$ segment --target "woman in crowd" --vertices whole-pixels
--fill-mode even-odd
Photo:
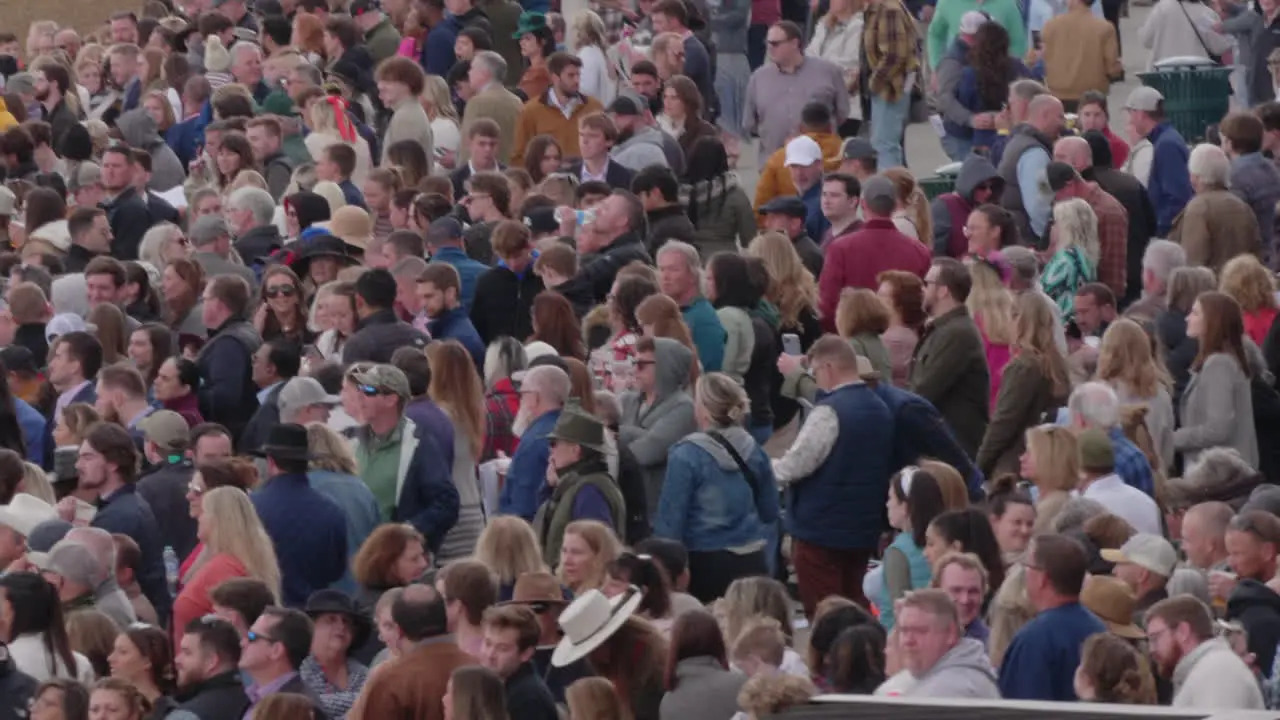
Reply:
[[[901,232],[917,240],[932,238],[931,213],[928,200],[917,184],[913,175],[903,167],[886,169],[883,174],[893,182],[897,195],[897,206],[893,215],[894,226]]]
[[[1016,470],[1024,447],[1024,431],[1066,403],[1070,388],[1066,362],[1055,345],[1053,335],[1054,318],[1048,305],[1033,293],[1023,293],[1016,301],[1013,347],[1015,356],[1004,369],[1001,390],[976,459],[979,468],[989,477]]]
[[[710,373],[699,378],[695,388],[695,417],[701,430],[672,446],[654,524],[654,535],[681,541],[689,551],[690,593],[705,603],[720,597],[734,579],[766,572],[766,530],[778,517],[776,481],[763,449],[742,426],[749,408],[744,390],[724,373]]]
[[[75,680],[63,679],[52,679],[40,683],[31,697],[30,706],[30,720],[89,720],[90,694],[84,684]]]
[[[55,678],[74,679],[87,683],[93,680],[94,673],[88,658],[71,650],[64,622],[64,616],[57,592],[42,576],[28,572],[12,572],[0,576],[0,640],[6,644],[9,656],[17,669],[39,682]]]
[[[400,173],[404,187],[416,189],[422,180],[430,176],[431,162],[421,144],[411,140],[402,140],[392,143],[387,149],[387,158],[384,164],[397,169]],[[442,128],[447,129],[447,116],[442,124]],[[431,87],[430,77],[425,87]]]
[[[446,691],[442,699],[444,717],[450,720],[504,720],[508,718],[507,695],[502,680],[490,669],[477,665],[468,665],[454,670],[446,687]]]
[[[66,613],[66,626],[69,644],[73,652],[85,656],[89,661],[95,676],[104,677],[112,673],[108,659],[114,649],[115,638],[119,635],[120,628],[112,618],[99,610],[88,607]]]
[[[1025,568],[1020,562],[1010,566],[1004,581],[999,587],[991,601],[988,616],[990,631],[987,643],[988,655],[993,667],[1000,667],[1005,653],[1017,632],[1037,615],[1037,610],[1028,597],[1026,585]]]
[[[1036,519],[1035,505],[1030,495],[1017,487],[1017,474],[1006,474],[992,481],[987,501],[990,522],[1006,566],[1022,556],[1028,546]]]
[[[395,228],[391,220],[391,210],[394,196],[401,188],[400,174],[392,167],[378,167],[371,171],[362,189],[363,195],[371,217],[374,222],[372,240],[376,242],[384,242]]]
[[[207,332],[204,326],[200,306],[205,280],[201,266],[191,260],[180,259],[168,264],[163,271],[162,280],[162,292],[168,311],[164,321],[177,336],[207,337]]]
[[[1042,289],[1061,309],[1064,322],[1071,322],[1074,318],[1074,301],[1076,291],[1084,284],[1095,281],[1100,249],[1097,226],[1097,216],[1085,200],[1074,198],[1054,204],[1053,217],[1056,240],[1052,249],[1053,253],[1043,269],[1040,280]]]
[[[693,343],[691,331],[685,322],[679,305],[668,296],[660,293],[647,297],[636,309],[636,316],[645,337],[663,337],[675,340],[691,350],[696,358],[697,352],[696,347]],[[690,385],[695,382],[701,371],[697,363],[692,363],[690,373]]]
[[[630,617],[601,644],[586,656],[597,676],[610,682],[615,687],[615,693],[630,710],[630,716],[635,720],[657,720],[661,717],[660,706],[663,701],[668,653],[668,643],[651,623],[638,617]]]
[[[690,717],[721,717],[732,716],[738,707],[737,696],[747,678],[742,674],[730,671],[724,638],[714,617],[706,611],[692,610],[679,615],[672,628],[671,641],[666,666],[666,692],[661,701],[659,717],[663,720],[679,720]]]
[[[589,718],[593,720],[628,720],[630,716],[610,681],[599,677],[584,677],[573,682],[566,690],[565,697],[570,718]]]
[[[199,410],[198,390],[200,383],[199,370],[195,363],[185,357],[173,356],[163,361],[158,370],[152,388],[155,399],[165,409],[173,410],[183,417],[191,428],[205,421]]]
[[[531,139],[524,155],[524,167],[529,173],[535,185],[541,183],[549,176],[559,171],[563,162],[563,153],[555,138],[549,135],[538,135]]]
[[[254,158],[252,146],[245,135],[237,131],[230,131],[223,134],[222,141],[215,158],[217,187],[225,193],[229,191],[240,175],[249,171],[262,172]]]
[[[208,593],[223,580],[239,577],[252,577],[262,580],[277,598],[280,592],[280,572],[273,545],[246,493],[234,487],[217,487],[202,494],[197,536],[203,546],[186,576],[186,581],[174,604],[173,628],[185,628],[189,621],[212,612],[213,606]],[[205,477],[231,471],[229,467],[230,461],[217,461],[199,468],[198,474]]]
[[[1255,255],[1246,253],[1234,257],[1223,266],[1219,282],[1219,290],[1232,298],[1239,304],[1246,333],[1259,347],[1263,346],[1266,337],[1280,311],[1276,298],[1276,289],[1272,273],[1266,269]]]
[[[530,572],[545,572],[546,568],[542,560],[537,537],[531,525],[521,517],[508,515],[500,515],[490,519],[476,544],[474,559],[483,563],[495,573],[499,586],[499,601],[510,601],[516,580],[523,574]]]
[[[712,256],[706,265],[703,283],[706,297],[716,308],[717,315],[726,333],[724,358],[721,370],[737,382],[742,383],[751,366],[755,337],[751,314],[761,296],[752,290],[745,259],[735,252],[721,252]]]
[[[310,132],[305,136],[305,144],[315,163],[325,161],[325,149],[332,144],[346,144],[355,150],[357,159],[355,170],[349,179],[358,187],[363,184],[373,164],[368,143],[358,132],[350,118],[347,101],[340,97],[329,95],[317,100],[311,104],[305,116]]]
[[[319,699],[321,708],[329,718],[344,718],[352,707],[368,679],[369,671],[367,666],[351,656],[365,644],[372,633],[372,622],[357,602],[339,590],[326,589],[314,592],[308,599],[305,611],[314,623],[310,653],[299,666],[299,675],[308,690]]]
[[[864,288],[846,288],[842,293],[837,308],[835,325],[840,336],[848,339],[859,355],[868,359],[876,372],[883,378],[893,376],[892,360],[880,336],[889,329],[889,312],[874,292]]]
[[[442,161],[446,158],[456,165],[455,157],[461,145],[460,122],[457,107],[453,104],[446,82],[438,76],[429,75],[425,77],[424,91],[421,97],[424,109],[431,123],[432,137],[434,147],[446,151]]]
[[[325,314],[329,327],[317,337],[315,343],[317,350],[326,361],[340,359],[342,350],[348,338],[355,332],[357,320],[354,283],[335,281],[324,285],[317,291],[318,303],[321,312]]]
[[[609,53],[609,44],[605,34],[605,28],[600,16],[590,10],[586,10],[576,14],[572,19],[571,33],[574,39],[572,45],[582,63],[579,92],[594,98],[606,107],[612,102],[617,91],[618,71]]]
[[[1074,690],[1081,701],[1123,704],[1152,705],[1157,704],[1155,684],[1152,680],[1151,669],[1148,659],[1128,641],[1111,633],[1097,633],[1085,640],[1080,652],[1080,663],[1074,676]]]
[[[943,498],[937,480],[930,474],[914,466],[908,466],[891,478],[886,506],[890,525],[900,532],[884,553],[883,571],[878,592],[872,594],[880,613],[880,621],[887,631],[892,631],[895,622],[894,603],[908,591],[928,586],[931,576],[931,569],[923,550],[926,543],[927,528],[934,518],[943,511]]]
[[[176,677],[169,637],[162,629],[147,625],[138,625],[126,628],[116,636],[113,650],[108,659],[112,677],[133,685],[150,704],[155,718],[163,718],[178,707],[171,696],[175,688]]]
[[[104,365],[109,365],[127,357],[128,336],[126,320],[122,311],[114,303],[104,302],[97,305],[91,310],[86,318],[86,322],[95,329],[102,351],[102,361]]]
[[[126,681],[116,678],[105,678],[97,682],[93,687],[90,697],[90,716],[92,720],[111,718],[115,720],[145,720],[153,709],[151,704],[136,686]]]
[[[731,171],[726,150],[720,139],[713,135],[696,140],[686,156],[686,175],[681,190],[687,198],[687,214],[695,227],[699,250],[706,256],[725,251],[738,252],[749,244],[757,231],[756,219],[751,200],[739,183],[737,174]]]
[[[261,283],[261,302],[253,318],[254,324],[265,344],[280,337],[301,346],[310,343],[315,338],[307,326],[307,314],[303,299],[303,290],[299,278],[292,270],[282,265],[271,266],[264,274]]]
[[[971,553],[981,560],[989,579],[989,586],[994,589],[1002,583],[1006,572],[999,544],[987,515],[979,509],[970,507],[960,510],[949,510],[940,514],[930,523],[926,533],[926,544],[923,551],[931,566],[936,568],[939,560],[949,552]]]
[[[1033,427],[1026,431],[1026,448],[1020,458],[1019,475],[1032,484],[1032,496],[1036,502],[1036,518],[1033,534],[1048,532],[1054,519],[1079,482],[1080,464],[1076,437],[1068,428],[1046,424]]]
[[[1171,272],[1166,291],[1166,309],[1156,316],[1155,331],[1159,352],[1173,380],[1173,403],[1176,412],[1180,408],[1182,396],[1190,379],[1191,366],[1198,353],[1198,342],[1187,335],[1187,318],[1196,299],[1201,293],[1216,289],[1217,281],[1213,271],[1204,267],[1180,267]]]
[[[576,595],[581,595],[588,590],[601,588],[605,583],[607,566],[619,556],[622,546],[611,528],[601,523],[591,520],[577,520],[566,526],[557,571],[558,578]]]
[[[834,671],[839,665],[835,652],[838,639],[851,629],[871,625],[869,640],[863,647],[871,652],[866,653],[866,666],[865,689],[854,688],[853,677],[849,682],[839,684],[845,691],[868,695],[883,681],[885,670],[885,659],[884,655],[886,631],[866,609],[850,600],[839,596],[830,596],[817,605],[813,619],[808,652],[808,665],[811,670],[815,684],[824,689],[834,689],[830,681]]]
[[[1009,364],[1016,335],[1014,304],[1014,297],[1003,281],[1008,276],[1009,268],[994,256],[975,256],[969,266],[972,288],[965,303],[981,335],[988,366],[990,381],[990,407],[994,413],[1005,368]]]
[[[746,250],[748,255],[760,259],[768,270],[770,283],[764,297],[777,308],[780,318],[780,332],[799,335],[801,350],[806,351],[822,334],[818,313],[818,291],[816,279],[803,263],[792,242],[784,234],[776,232],[766,232],[755,236]]]
[[[1010,55],[1010,32],[997,22],[985,22],[978,29],[968,47],[967,63],[954,90],[954,95],[961,105],[974,115],[987,113],[996,114],[1002,111],[1008,103],[1010,84],[1020,78],[1031,76],[1031,71],[1018,59]],[[972,149],[985,153],[990,151],[998,135],[994,128],[974,128],[971,144]]]
[[[118,302],[126,315],[140,322],[154,322],[161,317],[161,307],[159,295],[153,286],[147,270],[138,261],[129,261],[124,264],[126,282],[121,290],[122,294]]]
[[[720,615],[725,637],[730,643],[735,643],[752,619],[762,617],[776,621],[779,629],[790,642],[794,637],[790,597],[785,586],[777,580],[763,576],[750,576],[734,580],[724,592],[723,599],[716,604],[716,612]],[[794,648],[786,647],[782,661],[778,667],[783,673],[797,674],[805,677],[809,675],[804,659]]]
[[[456,522],[447,533],[436,555],[436,561],[441,564],[471,555],[484,526],[484,515],[481,504],[480,486],[477,476],[477,460],[484,448],[485,415],[482,384],[469,351],[455,340],[433,342],[426,350],[431,366],[429,396],[446,413],[455,429],[451,477],[459,495],[459,508]]]
[[[659,127],[677,140],[686,159],[692,158],[697,141],[705,137],[715,138],[718,132],[712,124],[703,119],[704,100],[693,80],[683,75],[675,75],[666,81],[663,93],[663,110],[657,119]]]
[[[641,331],[635,311],[643,300],[659,291],[655,283],[638,275],[616,279],[608,303],[610,323],[612,334],[607,344],[591,353],[590,366],[598,382],[604,389],[616,392],[630,390],[634,374],[635,346]]]
[[[632,587],[639,588],[643,597],[636,611],[639,616],[649,621],[667,637],[671,634],[674,614],[670,584],[665,572],[650,555],[638,555],[628,551],[623,553],[606,568],[607,579],[601,590],[610,599],[616,598],[628,592]]]
[[[152,226],[144,235],[139,245],[138,255],[141,261],[148,263],[159,271],[163,281],[163,272],[168,264],[178,259],[189,259],[192,254],[192,247],[181,228],[171,222],[162,222]],[[208,192],[216,196],[216,191],[206,188]]]
[[[88,57],[77,58],[76,69],[76,82],[90,94],[90,102],[84,111],[87,119],[114,123],[115,119],[119,114],[120,93],[113,88],[110,83],[105,82],[103,65],[101,61]]]
[[[1120,318],[1113,321],[1103,335],[1098,357],[1096,379],[1106,383],[1114,389],[1122,405],[1142,405],[1146,407],[1145,423],[1153,441],[1160,466],[1168,471],[1174,467],[1174,447],[1173,438],[1175,419],[1170,389],[1171,379],[1159,360],[1153,353],[1151,338],[1139,324],[1127,318]]]
[[[1187,336],[1197,341],[1200,347],[1191,367],[1193,373],[1182,399],[1181,410],[1181,426],[1174,433],[1174,447],[1183,454],[1185,464],[1194,463],[1202,451],[1214,447],[1234,448],[1246,462],[1256,468],[1259,463],[1259,451],[1255,430],[1250,380],[1252,372],[1244,351],[1243,340],[1245,333],[1240,305],[1226,293],[1210,291],[1201,294],[1196,300],[1187,319]]]
[[[544,290],[534,298],[531,312],[533,331],[530,342],[538,341],[545,342],[555,348],[560,356],[585,361],[587,357],[585,346],[582,340],[582,332],[572,305],[564,296],[553,290]]]
[[[173,106],[169,101],[165,92],[153,90],[147,93],[142,105],[147,114],[156,124],[157,130],[163,137],[176,122]]]
[[[500,451],[510,458],[514,454],[519,440],[512,427],[514,419],[519,410],[520,398],[513,380],[514,373],[525,371],[527,360],[523,346],[517,339],[505,336],[497,339],[487,347],[484,366],[485,386],[485,444],[480,458],[481,462],[492,461]]]
[[[418,581],[430,565],[423,536],[410,525],[402,523],[383,523],[371,533],[352,560],[351,565],[354,578],[359,587],[355,597],[362,607],[379,607],[390,593]],[[372,638],[356,651],[355,658],[366,665],[371,664],[385,642],[380,633],[376,639]]]
[[[864,25],[863,16],[863,3],[858,0],[832,0],[826,14],[813,24],[813,32],[805,53],[809,57],[819,57],[835,64],[841,69],[845,84],[851,94],[849,117],[837,130],[839,137],[851,137],[857,134],[863,118],[861,103],[856,92],[858,86]],[[827,146],[823,145],[824,155],[834,157],[836,152],[828,152]],[[838,144],[834,149],[839,150]]]
[[[877,295],[889,312],[889,327],[881,335],[881,340],[890,356],[892,384],[898,387],[907,387],[911,361],[926,317],[923,307],[924,282],[913,273],[896,270],[882,272],[877,278],[878,286]]]
[[[331,212],[327,201],[319,194],[309,191],[300,191],[285,197],[283,204],[285,212],[285,234],[287,238],[296,240],[302,232],[317,223],[330,221]]]
[[[1019,236],[1015,221],[1011,213],[1000,205],[986,204],[980,206],[971,212],[967,219],[964,232],[967,237],[967,254],[977,256],[987,256],[1008,246],[1017,244]]]
[[[163,362],[174,354],[173,337],[171,331],[162,324],[148,322],[132,332],[130,336],[127,354],[143,377],[146,385],[150,388],[154,382]]]
[[[546,21],[545,14],[538,12],[523,12],[520,18],[518,37],[520,52],[526,63],[526,68],[517,86],[531,102],[542,98],[551,86],[552,76],[547,66],[547,61],[557,50],[554,33]]]
[[[312,486],[342,506],[347,518],[347,543],[348,563],[380,521],[376,502],[371,493],[354,494],[344,490],[348,486],[363,486],[363,481],[357,474],[358,470],[352,446],[348,439],[330,426],[315,421],[306,424],[309,451],[311,456],[307,473]]]

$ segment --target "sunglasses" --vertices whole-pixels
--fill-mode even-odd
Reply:
[[[361,393],[368,397],[374,397],[380,395],[387,394],[387,392],[382,388],[366,384],[358,384],[356,387]]]
[[[291,297],[295,295],[297,291],[296,287],[292,285],[280,285],[266,287],[264,291],[264,296],[269,299],[274,299],[281,296],[286,297]]]
[[[252,630],[247,632],[246,637],[249,643],[257,642],[259,640],[271,643],[279,642],[278,640],[268,635],[258,633]]]

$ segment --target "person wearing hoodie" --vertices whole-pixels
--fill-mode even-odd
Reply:
[[[900,638],[900,652],[904,669],[897,675],[889,679],[876,691],[877,695],[887,693],[886,688],[893,688],[896,696],[954,699],[999,699],[1001,695],[983,642],[965,636],[955,604],[944,590],[927,589],[911,592],[900,601],[895,628]]]
[[[931,202],[931,222],[933,230],[933,253],[935,257],[947,256],[959,259],[968,254],[969,241],[967,224],[970,214],[981,205],[999,203],[1004,181],[990,160],[981,155],[969,155],[964,160],[957,178],[954,191],[940,195]],[[1006,239],[1012,244],[1016,239]]]
[[[654,536],[679,540],[688,550],[690,592],[703,603],[719,598],[736,578],[766,574],[766,528],[779,519],[778,488],[772,468],[763,449],[742,426],[749,412],[747,395],[739,384],[723,373],[709,373],[698,378],[694,401],[681,392],[694,427],[670,448],[654,515]],[[659,339],[662,344],[679,345],[672,340]],[[628,398],[623,396],[625,418]]]
[[[1234,709],[1263,709],[1265,705],[1258,681],[1254,673],[1224,638],[1216,637],[1216,628],[1210,608],[1192,595],[1179,595],[1157,603],[1146,613],[1147,633],[1150,640],[1150,654],[1159,674],[1172,680],[1174,693],[1171,705],[1176,708],[1196,708],[1218,712]]]
[[[693,402],[687,390],[690,366],[694,359],[692,351],[679,342],[666,338],[641,337],[636,344],[634,390],[625,393],[620,397],[621,412],[617,441],[628,448],[643,469],[650,516],[656,514],[668,461],[668,451],[674,443],[696,429]]]
[[[614,161],[635,173],[656,165],[665,168],[673,167],[667,152],[666,136],[663,131],[644,121],[648,105],[638,96],[629,91],[624,91],[613,100],[607,110],[614,123],[618,135],[610,154]],[[672,138],[672,144],[676,152],[683,156],[678,143]]]
[[[822,151],[824,172],[835,172],[840,169],[842,140],[834,131],[830,106],[820,102],[810,102],[801,109],[799,133],[813,139]],[[785,146],[773,152],[763,164],[756,186],[754,204],[757,213],[761,215],[758,222],[761,228],[765,228],[763,207],[776,198],[799,195],[791,174],[785,164]]]
[[[1229,566],[1237,579],[1234,589],[1229,589],[1230,579],[1222,574],[1214,574],[1213,590],[1227,598],[1226,620],[1239,622],[1247,633],[1249,651],[1256,657],[1256,665],[1265,677],[1271,678],[1280,638],[1280,595],[1267,584],[1277,573],[1277,551],[1280,546],[1280,518],[1264,510],[1249,510],[1235,516],[1228,525],[1225,536]]]
[[[474,6],[473,0],[444,0],[445,13],[443,21],[430,28],[427,41],[423,45],[421,64],[428,75],[446,76],[457,60],[454,50],[456,39],[461,30],[467,27],[477,27],[483,30],[490,38],[494,37],[492,24],[488,16],[480,9]]]

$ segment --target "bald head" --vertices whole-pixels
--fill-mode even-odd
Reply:
[[[1082,172],[1086,169],[1092,167],[1092,152],[1088,143],[1084,138],[1076,136],[1069,136],[1059,139],[1054,146],[1054,159],[1069,164],[1078,172]]]
[[[1209,569],[1226,559],[1225,533],[1235,513],[1229,504],[1214,501],[1197,504],[1186,511],[1182,524],[1182,547],[1191,565],[1201,569]]]
[[[1060,100],[1054,96],[1046,94],[1037,96],[1031,99],[1028,105],[1028,115],[1027,122],[1041,132],[1054,138],[1061,132],[1064,118],[1064,109]]]

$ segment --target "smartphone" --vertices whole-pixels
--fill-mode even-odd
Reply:
[[[1033,48],[1036,50],[1043,50],[1042,41],[1042,36],[1041,31],[1032,31]]]
[[[800,340],[798,335],[794,333],[785,333],[782,335],[783,351],[786,355],[799,356],[803,354]]]

